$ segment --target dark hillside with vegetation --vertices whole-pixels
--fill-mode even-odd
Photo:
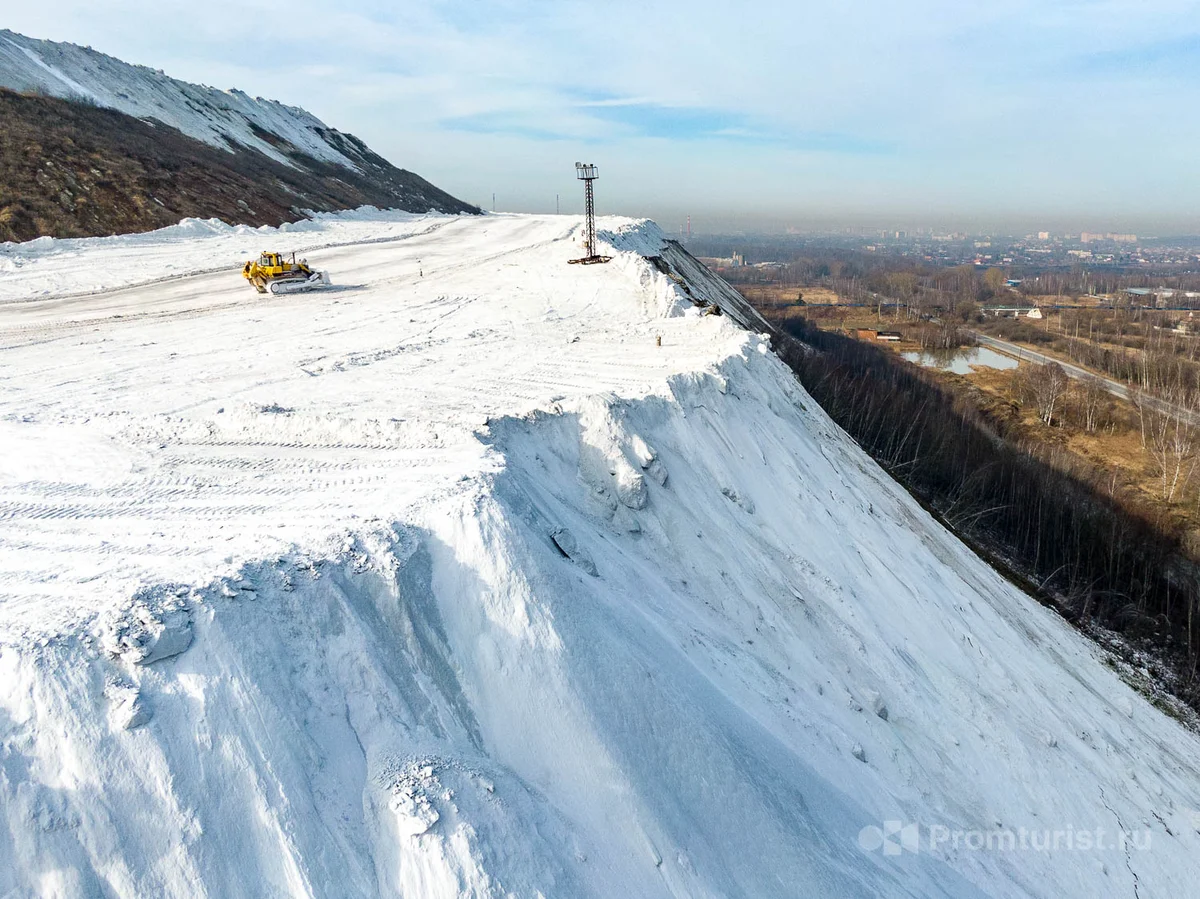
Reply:
[[[159,123],[146,122],[114,110],[53,98],[0,90],[0,241],[23,241],[41,236],[84,237],[147,231],[173,224],[186,217],[219,218],[232,224],[275,225],[302,218],[304,210],[331,211],[367,205],[418,212],[474,213],[480,210],[460,201],[411,172],[395,168],[347,134],[336,137],[353,143],[356,158],[363,160],[359,171],[314,159],[278,145],[303,167],[293,169],[249,148],[227,153]]]

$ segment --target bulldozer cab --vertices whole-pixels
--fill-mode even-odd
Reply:
[[[263,252],[260,256],[257,264],[260,269],[265,270],[273,274],[278,274],[296,269],[303,266],[297,266],[294,252],[292,255],[292,259],[290,263],[286,261],[283,254],[272,252]]]

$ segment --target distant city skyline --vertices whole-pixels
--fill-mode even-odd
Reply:
[[[695,231],[864,226],[1200,234],[1200,180],[1193,175],[1200,79],[1200,2],[1177,0],[1029,0],[968,4],[939,0],[833,4],[676,2],[442,2],[215,0],[202,4],[47,0],[6,11],[4,26],[34,37],[75,42],[189,81],[238,88],[308,109],[336,128],[355,133],[383,155],[470,202],[516,211],[574,212],[581,206],[572,164],[579,159],[599,164],[598,211],[653,217],[670,232],[691,214]],[[251,36],[261,20],[292,39],[276,43]]]

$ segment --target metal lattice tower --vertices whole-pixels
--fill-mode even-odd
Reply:
[[[598,177],[598,168],[593,164],[587,164],[576,162],[577,178],[585,183],[585,221],[584,244],[585,256],[580,259],[571,261],[587,264],[609,261],[609,257],[600,256],[596,252],[596,239],[594,193],[594,182]]]
[[[597,167],[593,164],[585,164],[577,162],[576,166],[577,178],[583,181],[585,186],[585,235],[584,246],[586,259],[595,256],[595,220],[594,197],[594,182],[598,177]]]

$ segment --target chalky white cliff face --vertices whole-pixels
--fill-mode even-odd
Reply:
[[[1200,742],[1133,693],[1078,634],[997,576],[936,524],[821,413],[759,335],[696,304],[731,302],[648,222],[601,220],[612,264],[576,267],[578,221],[563,217],[421,217],[363,212],[273,232],[196,224],[136,238],[8,245],[0,262],[0,896],[1184,896],[1194,892],[1200,848]],[[301,250],[339,289],[260,299],[233,266],[266,246]],[[163,282],[155,259],[192,260]]]

